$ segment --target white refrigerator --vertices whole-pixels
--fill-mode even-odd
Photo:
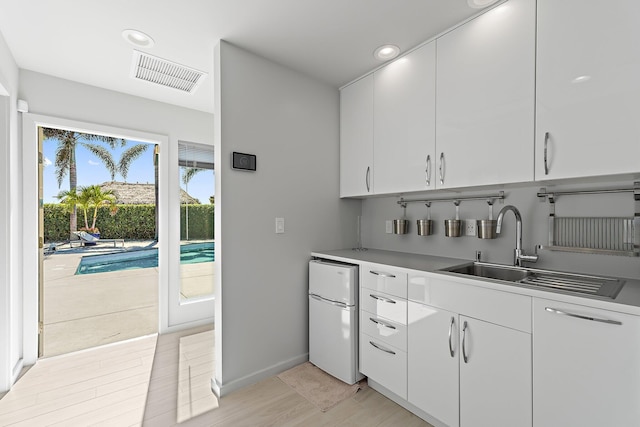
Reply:
[[[348,384],[353,384],[364,377],[358,371],[358,310],[357,306],[358,284],[358,266],[318,259],[314,259],[309,262],[309,359],[311,363],[328,373]]]

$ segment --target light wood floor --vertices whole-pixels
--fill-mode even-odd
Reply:
[[[226,396],[219,403],[210,391],[210,381],[213,371],[213,335],[210,327],[202,327],[174,334],[147,337],[42,360],[29,370],[0,401],[0,426],[110,426],[178,426],[193,427],[233,426],[378,426],[429,427],[430,425],[370,388],[360,391],[327,412],[322,412],[275,376]]]

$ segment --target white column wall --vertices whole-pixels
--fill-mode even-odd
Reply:
[[[0,233],[0,301],[0,392],[8,390],[15,377],[20,371],[22,355],[22,309],[23,305],[21,289],[21,251],[15,249],[20,247],[20,240],[16,238],[16,231],[12,225],[13,221],[19,226],[20,212],[16,201],[20,196],[19,140],[17,103],[18,81],[19,71],[12,55],[0,33]]]
[[[361,201],[339,199],[339,94],[337,89],[221,40],[216,49],[216,139],[216,255],[219,267],[216,286],[216,373],[212,385],[215,392],[223,395],[233,390],[279,372],[308,359],[308,262],[311,251],[354,246],[356,241],[356,218],[360,211]],[[257,172],[232,171],[230,162],[233,151],[257,155]],[[285,218],[285,234],[275,234],[275,217]]]

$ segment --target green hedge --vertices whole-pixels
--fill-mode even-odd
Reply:
[[[121,238],[129,240],[152,240],[155,236],[155,205],[118,205],[118,213],[112,217],[107,207],[99,208],[96,225],[100,230],[101,238]],[[59,204],[44,204],[44,231],[45,243],[64,241],[69,238],[69,213]],[[189,235],[189,240],[200,239],[210,240],[214,238],[213,228],[214,222],[214,205],[188,205]],[[186,239],[186,206],[181,205],[181,239]],[[83,212],[78,212],[78,228],[85,226]],[[91,225],[91,212],[88,225]]]
[[[210,240],[214,239],[214,205],[181,205],[181,221],[180,232],[181,240],[187,240],[187,218],[189,227],[188,234],[188,240]]]

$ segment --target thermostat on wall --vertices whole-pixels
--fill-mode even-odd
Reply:
[[[251,171],[256,171],[256,155],[234,152],[232,154],[232,165],[233,169]]]

